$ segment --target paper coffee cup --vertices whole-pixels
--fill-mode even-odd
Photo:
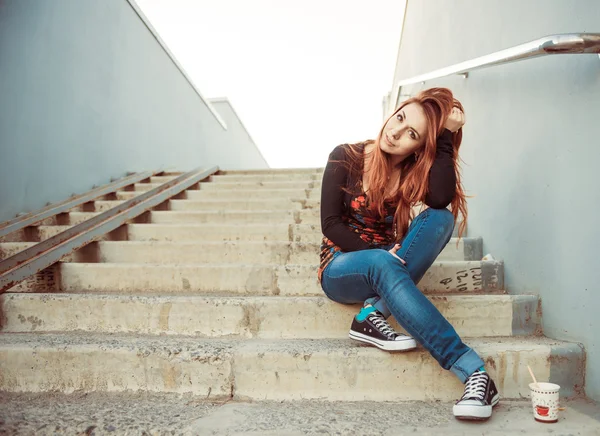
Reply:
[[[531,383],[529,384],[531,395],[534,417],[536,421],[548,423],[553,423],[558,421],[559,395],[560,386],[556,384],[540,382],[538,383]]]

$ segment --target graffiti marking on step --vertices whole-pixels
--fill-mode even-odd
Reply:
[[[439,283],[445,287],[445,290],[455,289],[459,291],[466,291],[470,288],[473,290],[482,290],[482,276],[481,267],[475,267],[465,270],[457,271],[454,276],[444,278]]]

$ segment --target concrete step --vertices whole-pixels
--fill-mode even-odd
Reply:
[[[207,242],[216,241],[288,241],[320,245],[322,238],[322,233],[318,224],[305,224],[273,225],[251,224],[242,226],[236,225],[198,224],[129,224],[127,228],[128,235],[123,239],[145,241],[165,241],[182,242],[203,241]],[[461,238],[457,245],[457,239],[453,238],[443,251],[445,260],[480,260],[482,256],[482,238]]]
[[[167,224],[192,224],[197,223],[215,224],[219,223],[223,225],[238,224],[264,224],[269,225],[302,224],[308,224],[320,226],[320,209],[302,209],[297,211],[279,210],[245,210],[207,211],[151,211],[142,218],[138,219],[138,223]],[[460,222],[456,224],[453,235],[457,237]]]
[[[306,210],[291,211],[283,210],[256,210],[250,211],[238,210],[216,211],[154,211],[150,212],[148,222],[156,224],[173,223],[204,223],[215,224],[219,223],[224,224],[254,224],[258,223],[271,224],[320,224],[320,210],[308,209]]]
[[[250,224],[261,222],[268,224],[300,223],[307,224],[320,224],[320,209],[307,209],[305,210],[249,210],[205,211],[150,211],[147,215],[150,219],[140,218],[140,222],[165,223],[206,223],[239,224]],[[79,224],[100,214],[102,212],[71,212],[49,217],[39,224],[45,226],[71,226]]]
[[[465,423],[452,417],[453,402],[432,401],[428,402],[406,401],[380,403],[371,401],[351,402],[308,400],[299,401],[221,402],[169,393],[113,393],[100,392],[67,394],[51,393],[3,393],[3,414],[5,435],[51,435],[58,428],[62,434],[71,435],[99,434],[136,435],[142,434],[153,435],[172,434],[186,436],[211,435],[284,436],[367,434],[371,436],[404,435],[407,431],[420,436],[460,436],[480,434],[499,436],[522,434],[529,436],[566,435],[597,435],[600,406],[587,399],[562,399],[559,424],[544,426],[532,419],[531,399],[503,400],[500,407],[494,407],[494,418],[482,424]],[[363,428],[368,429],[368,433],[356,431]],[[365,425],[365,417],[369,417],[369,425]],[[52,429],[46,433],[40,433],[47,428]],[[485,427],[484,433],[477,429]]]
[[[274,242],[256,242],[238,241],[216,242],[197,241],[181,242],[131,241],[102,241],[89,245],[78,251],[70,261],[92,263],[98,262],[113,263],[164,263],[166,259],[170,263],[196,263],[207,264],[216,261],[220,263],[271,263],[280,265],[295,264],[304,264],[313,265],[319,262],[320,243]],[[437,261],[481,260],[481,239],[460,240],[458,250],[455,239],[444,248]],[[2,243],[0,247],[0,259],[5,258],[36,243]]]
[[[260,263],[284,265],[289,264],[307,264],[312,265],[319,262],[319,247],[315,244],[308,244],[288,242],[176,242],[160,242],[125,241],[121,242],[100,242],[92,244],[80,251],[81,255],[76,261],[85,262],[124,263],[163,263],[167,262],[173,264],[209,264],[216,261],[220,263]],[[0,256],[2,253],[2,244],[0,244]]]
[[[131,435],[156,435],[171,434],[185,436],[227,435],[264,436],[340,435],[365,434],[371,436],[406,435],[409,428],[410,433],[421,436],[457,436],[474,435],[501,436],[522,434],[527,436],[570,435],[597,435],[600,405],[585,399],[561,399],[560,404],[566,410],[561,410],[559,424],[543,425],[533,420],[531,398],[515,400],[502,399],[500,407],[494,407],[493,418],[484,423],[466,423],[452,417],[453,402],[435,401],[359,402],[325,401],[313,399],[298,401],[261,401],[257,402],[225,401],[221,402],[170,393],[95,392],[66,394],[56,393],[2,393],[3,430],[6,435],[49,435],[58,431],[66,435],[102,434]],[[369,432],[356,431],[363,428]],[[369,417],[368,427],[365,418]]]
[[[321,167],[319,168],[289,168],[267,169],[243,170],[222,170],[217,173],[223,175],[279,175],[283,174],[287,175],[294,174],[322,174],[325,168]]]
[[[319,224],[278,224],[274,225],[254,224],[246,224],[242,226],[235,224],[128,224],[103,237],[102,240],[161,241],[186,242],[199,241],[211,242],[222,241],[287,241],[320,244],[322,236]],[[29,227],[27,231],[16,232],[1,240],[0,243],[40,242],[68,229],[70,225],[42,225],[44,226]],[[447,253],[454,252],[452,256],[446,259],[461,260],[459,252],[464,251],[464,260],[476,260],[481,259],[482,240],[478,238],[462,238],[457,249],[451,247],[457,243],[453,239],[446,248]],[[13,251],[23,249],[0,245],[0,256],[2,256],[2,250]]]
[[[320,200],[320,190],[307,188],[305,189],[246,189],[224,190],[187,190],[179,194],[176,198],[180,199],[195,200],[259,200],[290,201],[312,199]],[[116,193],[117,200],[128,200],[137,196],[140,192],[132,191],[120,191]]]
[[[134,185],[134,189],[138,196],[140,192],[146,192],[158,187],[161,186],[162,182],[160,183],[137,183]]]
[[[196,392],[214,398],[223,398],[231,395],[231,367],[235,342],[214,340],[201,342],[196,338],[140,337],[136,335],[119,336],[102,334],[85,335],[75,334],[0,334],[0,359],[3,363],[2,377],[0,377],[0,390],[11,392],[34,392],[53,391],[69,393],[80,390],[87,392],[100,391],[109,392],[124,391],[177,392]]]
[[[320,181],[322,178],[322,174],[318,173],[311,174],[295,173],[291,173],[287,174],[259,174],[255,175],[245,174],[237,174],[214,175],[209,177],[209,182],[220,183],[225,183],[242,182],[246,183],[275,182],[282,182],[297,181],[301,182]]]
[[[290,211],[303,209],[308,204],[306,200],[293,201],[289,199],[285,200],[245,200],[241,199],[233,200],[169,200],[167,204],[168,209],[174,211],[224,211],[233,210],[254,211],[269,210]],[[313,206],[312,202],[309,206]]]
[[[195,200],[183,199],[178,199],[170,200],[166,203],[168,210],[180,211],[208,210],[216,211],[233,210],[296,210],[304,208],[308,208],[315,209],[320,207],[320,201],[301,199],[294,200],[290,198],[282,199],[256,199],[250,200],[241,198],[228,200],[222,199],[200,199]],[[105,212],[125,202],[123,200],[107,201],[102,200],[86,203],[75,208],[70,212]],[[129,192],[127,196],[133,198],[140,193],[135,192]]]
[[[206,183],[204,182],[200,183],[200,190],[226,190],[243,189],[247,190],[252,189],[264,190],[283,189],[320,189],[321,185],[321,181],[313,181],[308,180],[304,181],[284,181],[248,182],[232,182]]]
[[[286,173],[242,174],[219,174],[210,176],[202,181],[204,182],[221,183],[250,183],[273,182],[287,182],[292,181],[305,182],[320,181],[322,178],[322,173],[299,173],[290,172]],[[169,182],[177,177],[177,175],[172,175],[168,176],[154,176],[150,178],[149,183],[158,184]]]
[[[320,225],[312,224],[277,224],[273,225],[257,224],[246,224],[242,226],[235,224],[128,224],[127,229],[127,239],[145,241],[226,241],[288,241],[314,243],[320,243],[322,236],[320,232]]]
[[[221,294],[322,296],[323,292],[317,281],[317,267],[310,265],[241,264],[234,263],[224,264],[151,264],[129,263],[62,263],[48,269],[52,278],[49,282],[33,277],[23,282],[17,291],[22,292],[43,292],[52,289],[68,292],[97,292],[102,293],[125,292],[212,292]],[[462,261],[435,262],[417,286],[425,293],[466,293],[497,292],[503,290],[503,262]]]
[[[428,352],[421,349],[403,353],[387,353],[375,348],[357,345],[348,340],[223,340],[173,337],[68,333],[49,334],[5,333],[0,336],[0,360],[3,364],[0,390],[11,392],[137,391],[191,393],[215,399],[288,400],[313,398],[344,401],[451,400],[460,397],[463,387],[456,377],[441,368]],[[581,345],[537,338],[463,339],[481,355],[503,398],[521,398],[529,395],[528,364],[540,380],[548,380],[561,385],[561,393],[568,396],[579,391],[583,383],[584,354]]]
[[[320,232],[320,225],[300,224],[269,225],[259,224],[247,224],[243,226],[233,224],[229,225],[209,224],[128,224],[109,235],[105,235],[104,240],[136,240],[177,241],[223,241],[234,240],[257,241],[287,241],[320,243],[322,236]],[[0,239],[0,243],[21,242],[40,242],[70,228],[68,225],[45,225],[41,226],[28,227],[26,231],[15,232]],[[120,232],[121,237],[114,236]]]
[[[308,338],[313,339],[346,338],[353,317],[361,307],[336,304],[324,297],[213,297],[202,295],[173,295],[161,296],[93,294],[23,294],[10,293],[0,295],[0,308],[4,314],[2,332],[45,332],[74,331],[182,335],[210,338],[232,337],[245,338],[287,339]],[[462,336],[477,337],[511,336],[532,334],[540,330],[540,320],[538,316],[538,297],[518,295],[470,295],[438,296],[428,297]],[[397,330],[401,330],[395,321],[391,320]]]
[[[314,264],[319,261],[319,255],[320,243],[272,242],[236,242],[196,243],[153,243],[111,242],[102,242],[98,244],[99,262],[151,262],[158,263],[168,258],[172,263],[210,263],[216,259],[220,262],[246,262],[288,264]],[[455,239],[440,253],[439,260],[449,260],[456,261],[481,259],[481,239],[462,239],[457,247]]]
[[[309,199],[320,200],[320,190],[305,188],[307,189],[264,189],[260,190],[254,189],[216,190],[189,190],[184,192],[183,198],[189,200],[197,200],[201,201],[212,200],[245,200],[268,201],[276,201],[280,202],[305,200]]]
[[[349,345],[350,340],[306,340],[262,341],[250,341],[235,354],[234,365],[235,397],[240,399],[265,400],[278,400],[312,398],[353,401],[368,400],[378,401],[411,400],[416,401],[457,399],[462,394],[464,387],[454,375],[442,369],[436,361],[424,350],[402,353],[387,353],[372,347]],[[568,395],[580,390],[583,384],[584,352],[579,344],[555,341],[537,338],[464,339],[483,359],[503,398],[522,398],[529,394],[528,385],[531,379],[527,369],[528,364],[540,380],[550,380],[561,385],[562,395]]]

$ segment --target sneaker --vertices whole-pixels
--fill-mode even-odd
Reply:
[[[403,351],[413,349],[417,346],[416,342],[412,337],[402,334],[398,334],[389,324],[383,315],[372,306],[367,305],[354,317],[349,336],[352,339],[375,346],[383,350],[390,351]]]
[[[472,374],[466,381],[464,393],[460,400],[453,406],[453,413],[456,418],[468,420],[485,420],[491,417],[492,413],[492,407],[499,403],[500,396],[494,382],[490,377],[487,372],[479,370]]]

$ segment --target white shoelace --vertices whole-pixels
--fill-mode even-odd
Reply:
[[[489,376],[486,372],[478,371],[471,375],[467,381],[462,399],[468,398],[472,398],[482,400],[485,398],[486,388]]]
[[[370,319],[376,328],[383,334],[391,340],[394,340],[397,335],[395,331],[389,324],[382,314],[378,312],[374,312],[369,315]]]

